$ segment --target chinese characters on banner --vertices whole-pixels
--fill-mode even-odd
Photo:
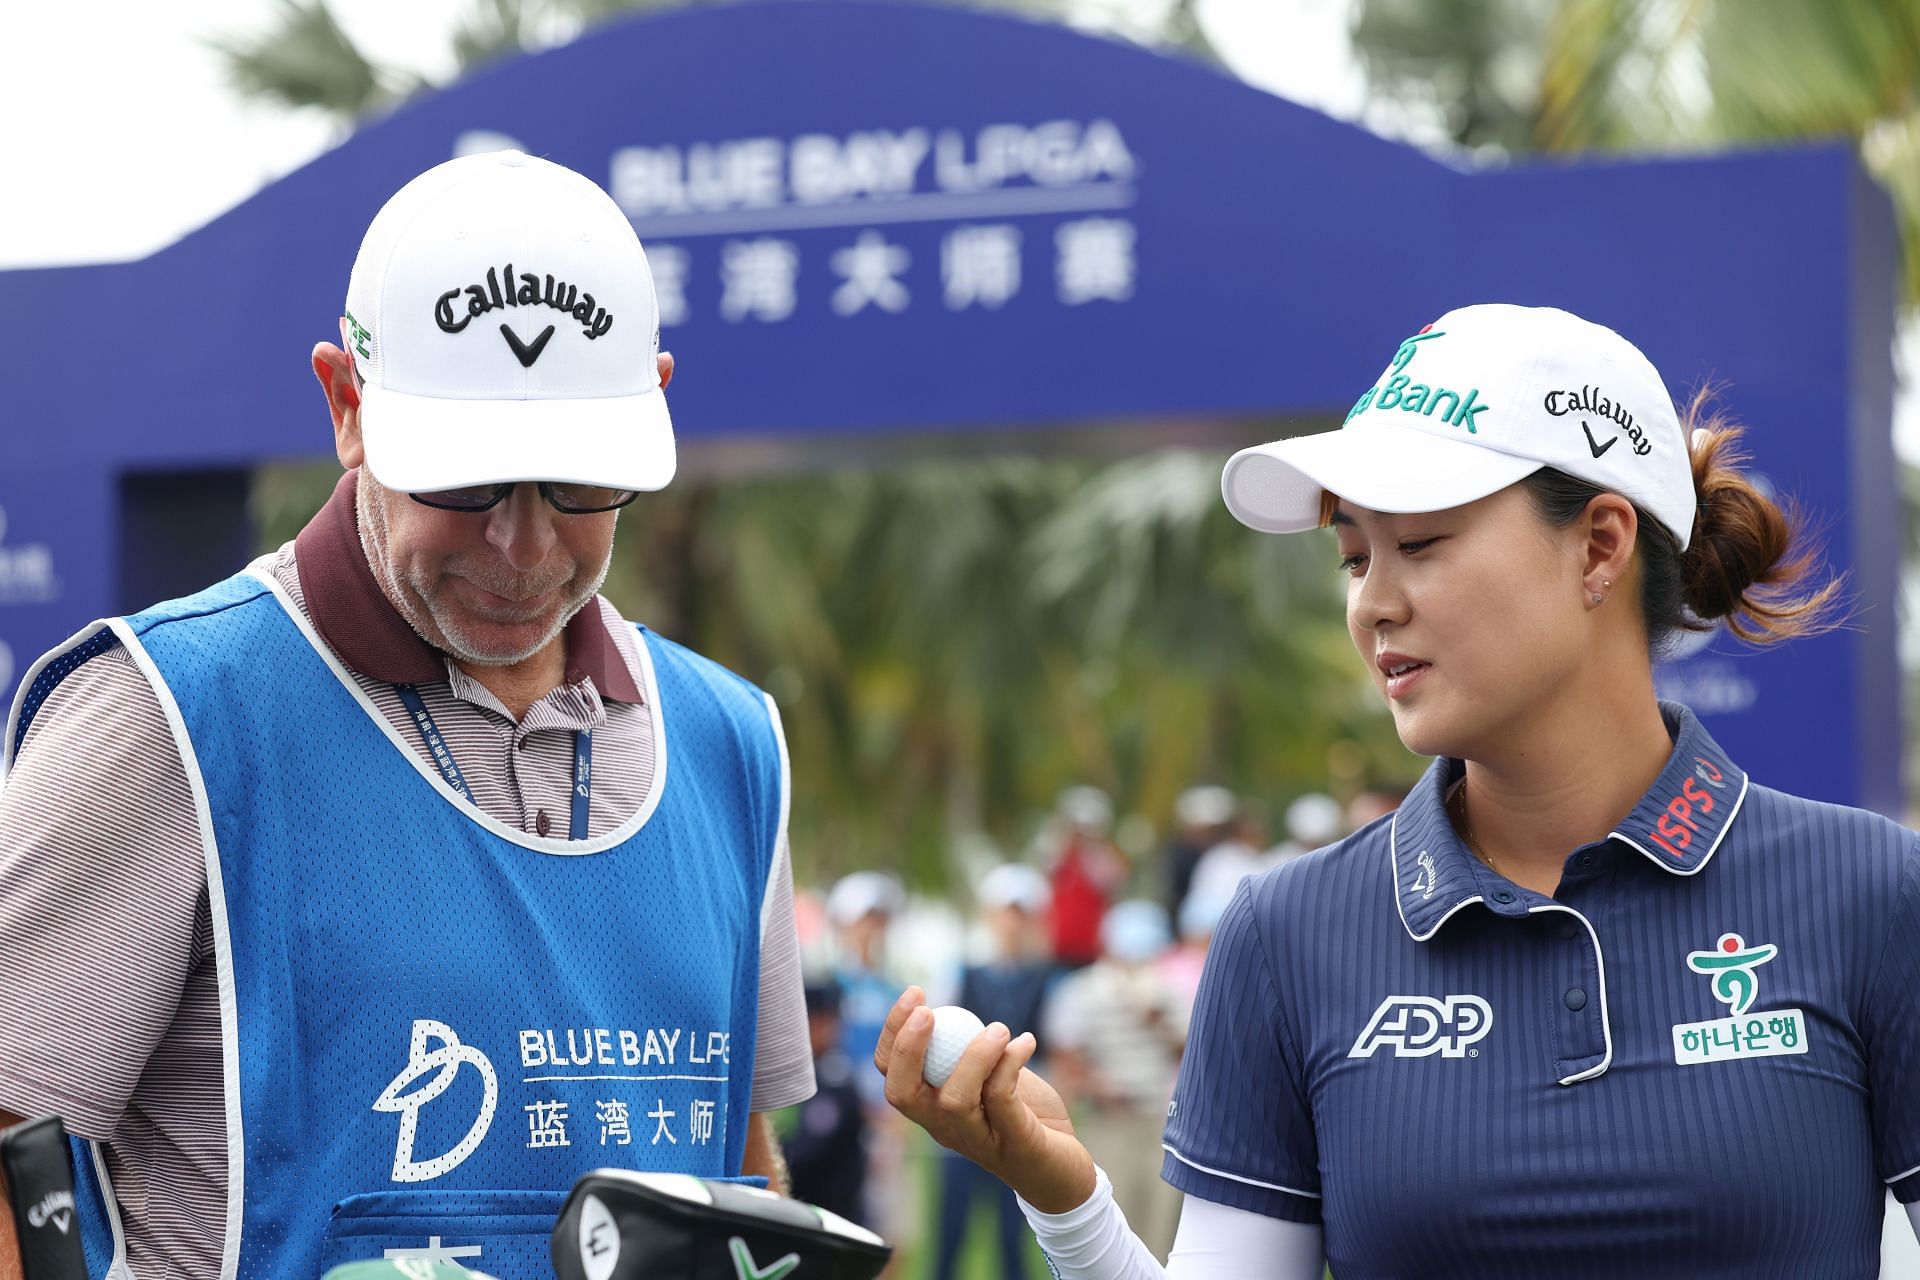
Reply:
[[[1059,303],[1072,307],[1101,301],[1124,302],[1133,296],[1136,275],[1135,228],[1129,220],[1109,217],[1089,217],[1059,223],[1052,232],[1054,296]],[[998,310],[1022,291],[1022,229],[1008,224],[960,225],[945,232],[938,249],[938,288],[929,302],[955,312],[975,307]],[[718,315],[727,322],[779,322],[793,315],[801,304],[799,289],[802,255],[796,242],[771,236],[726,240],[712,257],[718,281]],[[846,318],[871,309],[897,315],[915,304],[915,287],[908,279],[915,255],[877,229],[864,229],[849,243],[826,255],[835,282],[825,302],[832,313]],[[686,323],[694,314],[689,295],[698,255],[683,244],[660,243],[647,246],[664,327]]]
[[[1138,231],[1125,212],[1136,200],[1139,165],[1112,121],[1061,121],[1032,125],[989,125],[970,136],[955,130],[865,131],[842,137],[756,138],[693,145],[623,148],[613,156],[609,186],[646,244],[665,328],[711,313],[729,324],[777,324],[798,314],[899,315],[919,307],[995,311],[1028,296],[1068,307],[1127,302],[1136,292]]]

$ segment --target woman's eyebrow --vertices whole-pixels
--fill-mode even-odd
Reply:
[[[1358,527],[1353,518],[1341,510],[1335,509],[1328,518],[1328,523],[1335,525],[1343,525],[1351,527]]]

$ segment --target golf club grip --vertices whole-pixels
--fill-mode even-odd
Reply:
[[[76,1212],[70,1149],[62,1121],[56,1116],[46,1116],[0,1131],[0,1167],[4,1168],[11,1211],[20,1254],[22,1280],[86,1280],[87,1275]]]

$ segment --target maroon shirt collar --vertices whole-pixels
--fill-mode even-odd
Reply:
[[[427,644],[392,606],[373,575],[358,534],[355,501],[357,469],[343,475],[328,501],[295,540],[296,565],[309,615],[321,636],[349,669],[392,684],[424,684],[448,679],[444,654]],[[573,684],[590,677],[602,697],[632,704],[645,701],[602,618],[596,600],[580,610],[564,629],[567,658],[566,682]]]

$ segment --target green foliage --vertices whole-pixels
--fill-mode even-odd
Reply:
[[[291,108],[313,108],[343,120],[358,118],[395,101],[420,86],[419,78],[375,66],[340,28],[325,0],[281,0],[269,30],[255,37],[228,36],[209,42],[225,59],[230,80],[242,96],[272,101]]]
[[[1854,140],[1867,167],[1892,194],[1906,250],[1904,292],[1909,305],[1920,300],[1920,0],[1359,0],[1354,40],[1377,99],[1411,115],[1439,121],[1450,140],[1469,147],[1491,145],[1508,152],[1664,151],[1828,137]]]
[[[327,0],[280,0],[268,24],[251,34],[229,34],[208,42],[225,60],[230,78],[240,95],[290,108],[319,110],[346,125],[390,107],[413,94],[436,86],[415,71],[375,64],[340,27]],[[448,40],[461,73],[503,56],[565,42],[597,22],[623,13],[685,6],[701,0],[468,0],[467,11],[456,19]]]
[[[1464,146],[1520,152],[1532,149],[1539,110],[1539,62],[1555,0],[1357,0],[1353,41],[1375,100],[1398,108],[1404,117],[1436,123],[1448,138]]]
[[[319,110],[345,126],[390,107],[414,93],[437,86],[415,71],[377,65],[343,32],[326,0],[278,0],[278,7],[266,26],[248,35],[230,34],[208,42],[226,61],[229,78],[241,95],[294,109]],[[628,14],[726,2],[722,0],[470,0],[449,33],[449,45],[460,75],[506,55],[564,44],[599,22]],[[1177,49],[1217,66],[1221,63],[1196,15],[1196,0],[1169,0],[1149,18],[1142,18],[1137,4],[1109,0],[1111,12],[1091,16],[1093,25],[1162,47]],[[960,2],[1059,22],[1081,7],[1069,0],[954,0]]]
[[[1329,550],[1310,539],[1260,539],[1235,524],[1218,502],[1219,455],[1171,452],[1105,464],[1011,456],[834,469],[713,486],[681,485],[629,508],[609,592],[626,608],[767,686],[782,703],[796,769],[795,850],[816,876],[870,864],[901,867],[918,883],[943,884],[953,836],[977,832],[1016,848],[1062,787],[1085,780],[1110,788],[1127,807],[1162,820],[1179,788],[1207,776],[1274,799],[1326,783],[1325,743],[1358,734],[1369,738],[1380,761],[1404,774],[1410,764],[1365,698],[1346,634]]]

